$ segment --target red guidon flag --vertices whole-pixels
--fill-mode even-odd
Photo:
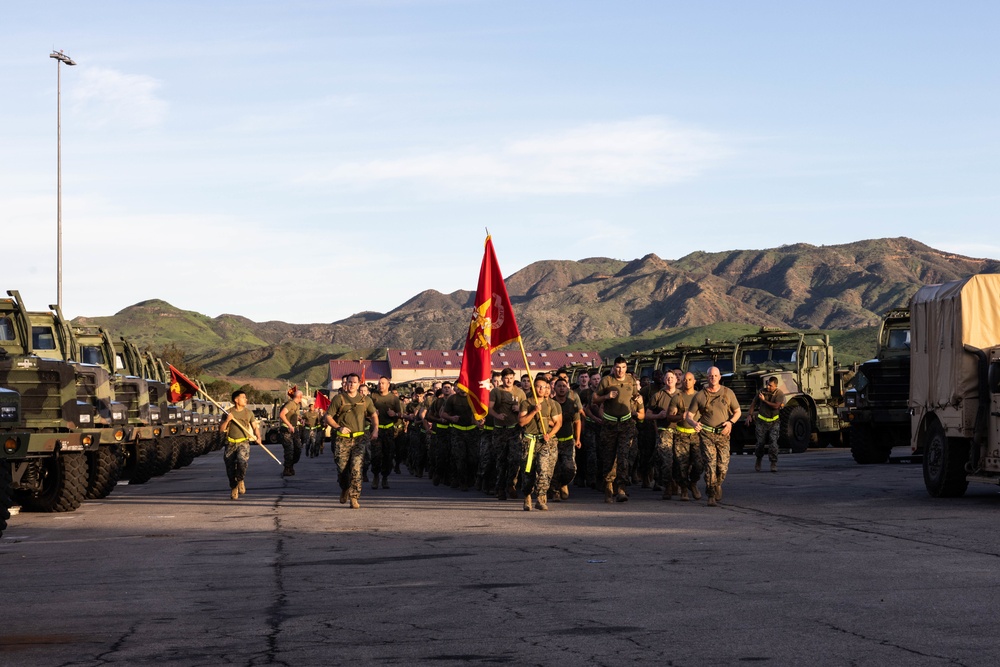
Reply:
[[[496,259],[491,237],[487,235],[476,295],[457,385],[466,391],[470,405],[477,420],[487,415],[489,398],[492,354],[495,350],[520,339],[520,335],[501,272]]]
[[[314,408],[322,412],[326,412],[331,404],[330,400],[326,395],[321,392],[317,390],[315,393],[314,402]]]
[[[198,386],[174,367],[168,364],[170,374],[169,397],[168,395],[169,402],[174,403],[186,400],[191,398],[199,392]]]

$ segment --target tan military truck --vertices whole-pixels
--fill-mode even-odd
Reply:
[[[936,497],[956,497],[964,494],[970,481],[1000,485],[1000,274],[980,274],[958,281],[922,287],[911,300],[911,367],[909,404],[911,412],[911,447],[914,452],[924,450],[923,469],[925,485],[930,495]]]

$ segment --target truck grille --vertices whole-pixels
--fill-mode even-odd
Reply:
[[[742,408],[745,409],[750,405],[757,391],[757,385],[755,379],[739,375],[734,375],[723,378],[722,384],[729,387],[734,393]]]
[[[895,363],[889,363],[883,362],[864,367],[863,372],[868,380],[867,389],[867,398],[869,405],[885,407],[906,407],[908,399],[910,380],[910,367],[909,358]]]
[[[117,401],[123,403],[127,409],[127,418],[131,420],[140,418],[139,409],[139,389],[136,384],[128,382],[117,382],[115,388]]]

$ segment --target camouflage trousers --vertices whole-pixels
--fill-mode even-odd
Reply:
[[[494,429],[487,427],[480,432],[479,449],[479,463],[476,475],[476,487],[486,492],[490,492],[494,490],[496,485],[496,458],[494,444]]]
[[[666,428],[664,429],[657,429],[656,438],[656,463],[658,467],[660,475],[659,480],[661,485],[665,487],[673,480],[674,474],[674,441],[676,433],[673,429]]]
[[[636,445],[636,428],[633,420],[628,420],[624,422],[616,423],[609,421],[601,425],[601,435],[599,443],[598,456],[601,465],[602,479],[604,483],[615,483],[618,489],[623,489],[627,487],[630,481],[630,465]]]
[[[454,469],[455,481],[464,490],[474,483],[474,478],[479,466],[479,445],[480,431],[476,428],[465,430],[458,428],[451,428],[451,457]]]
[[[380,428],[378,438],[370,442],[371,469],[374,475],[388,476],[393,467],[393,458],[395,450],[395,432],[394,428]]]
[[[505,491],[510,487],[516,487],[521,468],[522,462],[525,458],[527,450],[521,437],[518,428],[497,428],[493,431],[494,437],[494,449],[497,473],[496,492]]]
[[[337,468],[339,486],[341,490],[349,490],[349,497],[356,500],[360,497],[362,486],[362,466],[366,449],[366,436],[357,437],[343,436],[338,434],[335,439],[333,447],[333,452]]]
[[[658,430],[651,422],[648,426],[644,424],[637,427],[636,441],[636,445],[632,460],[632,467],[633,473],[641,476],[645,476],[653,470],[655,458],[658,448]]]
[[[558,455],[557,441],[553,438],[547,442],[538,436],[534,441],[534,448],[531,472],[526,474],[523,491],[525,496],[533,493],[540,498],[545,498],[550,487]],[[526,466],[532,437],[525,435],[522,439],[522,445],[523,457],[521,463]]]
[[[409,444],[408,432],[404,427],[403,422],[397,422],[393,430],[395,470],[399,471],[401,465],[407,461],[408,453],[408,442]]]
[[[699,480],[704,469],[704,465],[701,459],[700,444],[700,439],[697,433],[685,433],[678,431],[673,434],[673,455],[676,464],[674,470],[675,483],[684,488]]]
[[[710,489],[717,486],[721,487],[727,475],[730,461],[730,439],[728,435],[719,434],[702,431],[700,435],[701,453],[705,467],[704,471],[706,486]]]
[[[771,422],[766,422],[758,418],[754,418],[756,440],[755,455],[757,459],[763,458],[765,451],[765,447],[770,463],[777,463],[778,457],[778,442],[780,430],[780,420],[775,420]]]
[[[595,486],[600,473],[600,468],[598,464],[598,447],[600,427],[592,422],[586,422],[583,427],[581,438],[581,449],[577,459],[583,474],[577,476],[577,486]]]
[[[250,441],[245,441],[238,443],[228,442],[224,453],[224,461],[229,483],[231,489],[237,487],[239,482],[245,479],[250,453]]]
[[[290,432],[282,427],[281,433],[282,445],[284,454],[283,461],[285,469],[291,468],[299,461],[302,451],[302,443],[300,438],[298,432]]]
[[[408,461],[408,467],[411,473],[421,477],[428,466],[428,442],[430,437],[423,428],[415,426],[409,430],[409,445],[410,449]]]
[[[557,440],[557,457],[551,483],[552,487],[558,490],[563,486],[567,486],[574,481],[577,471],[575,438],[572,436],[565,440]]]

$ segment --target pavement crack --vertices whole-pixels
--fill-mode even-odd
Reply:
[[[834,625],[829,623],[822,623],[828,628],[834,631],[861,639],[865,641],[872,642],[882,646],[894,648],[917,656],[947,661],[950,664],[957,665],[961,667],[967,667],[965,663],[961,662],[957,659],[936,654],[928,653],[909,648],[885,639],[879,639],[874,637],[870,637],[861,633]]]

